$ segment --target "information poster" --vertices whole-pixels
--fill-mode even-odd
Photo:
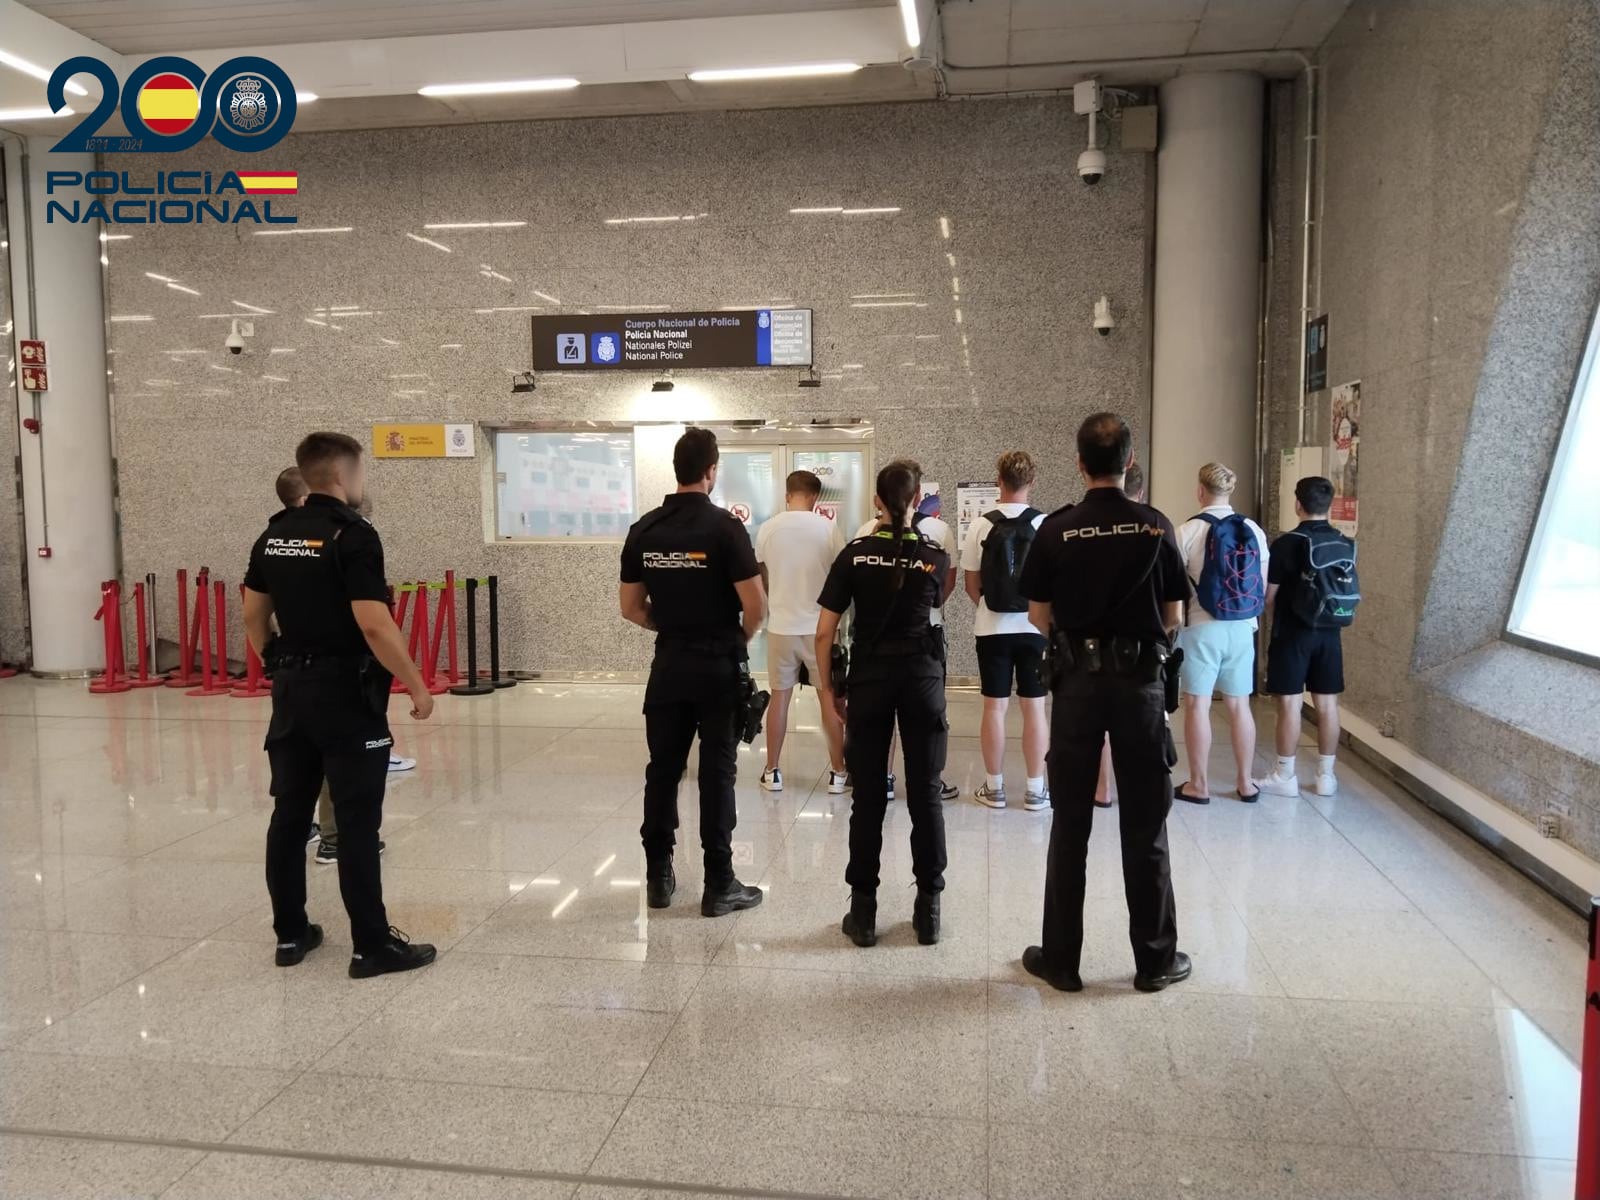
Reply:
[[[958,545],[964,547],[972,524],[989,512],[993,511],[999,502],[1000,490],[998,484],[991,482],[958,482],[956,490],[957,524]]]
[[[449,424],[377,424],[373,426],[373,454],[375,458],[471,458],[475,456],[475,438],[473,425],[469,423]]]
[[[1334,386],[1331,395],[1331,445],[1328,467],[1328,475],[1335,493],[1330,516],[1331,523],[1347,536],[1356,537],[1358,524],[1358,483],[1361,405],[1359,380]]]

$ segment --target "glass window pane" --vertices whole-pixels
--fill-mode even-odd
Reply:
[[[495,434],[495,463],[497,482],[497,538],[509,540],[546,539],[623,539],[634,518],[634,450],[631,430],[580,430],[551,432],[499,431]]]
[[[1600,610],[1600,470],[1600,370],[1596,370],[1596,331],[1592,333],[1573,403],[1557,452],[1539,520],[1514,605],[1510,629],[1513,634],[1600,659],[1600,624],[1594,617]]]

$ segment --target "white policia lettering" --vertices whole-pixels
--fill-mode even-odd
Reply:
[[[299,557],[320,558],[323,542],[317,539],[281,538],[268,538],[263,551],[264,555],[279,557]]]
[[[1163,535],[1163,531],[1158,527],[1139,522],[1129,522],[1107,527],[1084,527],[1065,530],[1062,536],[1064,541],[1079,538],[1088,538],[1129,535],[1145,535],[1159,537]]]
[[[393,743],[392,737],[373,740],[367,740],[364,748],[369,750],[390,747]]]
[[[852,557],[852,564],[887,567],[891,568],[902,562],[906,568],[921,571],[928,574],[934,574],[936,570],[934,563],[912,560],[898,560],[892,557],[888,558],[874,554],[860,554]]]
[[[642,553],[643,565],[646,569],[680,570],[685,569],[710,569],[705,552],[668,552],[646,551]]]

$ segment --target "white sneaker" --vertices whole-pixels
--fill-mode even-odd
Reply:
[[[1007,798],[1003,787],[992,789],[985,782],[974,791],[974,798],[978,803],[994,809],[1005,809],[1007,805]]]
[[[1336,775],[1330,771],[1325,773],[1319,773],[1316,777],[1314,788],[1316,795],[1324,797],[1334,795],[1338,789]]]
[[[1275,772],[1266,777],[1255,781],[1258,789],[1262,792],[1273,795],[1294,798],[1300,796],[1300,786],[1297,776],[1282,777]]]
[[[1040,811],[1052,807],[1052,802],[1048,790],[1041,792],[1037,792],[1030,790],[1025,790],[1023,808],[1028,811]]]
[[[844,771],[834,771],[830,767],[827,788],[827,793],[831,795],[839,795],[845,792],[849,782],[848,772]]]
[[[760,778],[760,785],[764,790],[775,793],[783,791],[784,786],[780,768],[766,768]]]
[[[394,774],[413,770],[417,764],[417,759],[404,757],[390,753],[387,771]]]

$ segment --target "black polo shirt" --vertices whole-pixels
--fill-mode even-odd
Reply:
[[[326,656],[352,656],[368,653],[367,643],[354,618],[350,603],[361,599],[388,603],[382,544],[376,529],[346,504],[327,494],[311,493],[302,507],[286,509],[274,515],[252,548],[244,584],[249,590],[270,595],[280,631],[279,646],[284,653]]]
[[[857,609],[852,629],[853,644],[870,652],[874,643],[902,641],[923,636],[933,628],[929,615],[940,605],[944,580],[949,568],[949,555],[936,543],[913,530],[903,531],[898,542],[888,528],[882,528],[848,543],[836,557],[817,600],[822,608],[842,614],[854,603]],[[896,586],[897,571],[901,582]]]
[[[1188,599],[1190,586],[1171,522],[1155,508],[1132,501],[1117,487],[1090,488],[1081,503],[1050,515],[1039,528],[1023,568],[1019,591],[1030,601],[1051,603],[1055,628],[1075,636],[1126,636],[1152,640],[1167,638],[1161,605]]]
[[[1321,541],[1338,532],[1326,518],[1301,521],[1294,530],[1280,534],[1272,543],[1269,552],[1268,583],[1282,588],[1294,584],[1309,565],[1309,553],[1313,540]],[[1288,597],[1280,592],[1273,606],[1273,634],[1287,627],[1302,629],[1309,628],[1295,613]]]
[[[643,583],[650,598],[654,622],[661,638],[726,640],[731,644],[742,644],[740,600],[734,585],[758,575],[759,571],[750,539],[741,521],[700,492],[681,492],[665,496],[662,507],[645,514],[631,527],[622,551],[620,579],[624,583]]]

